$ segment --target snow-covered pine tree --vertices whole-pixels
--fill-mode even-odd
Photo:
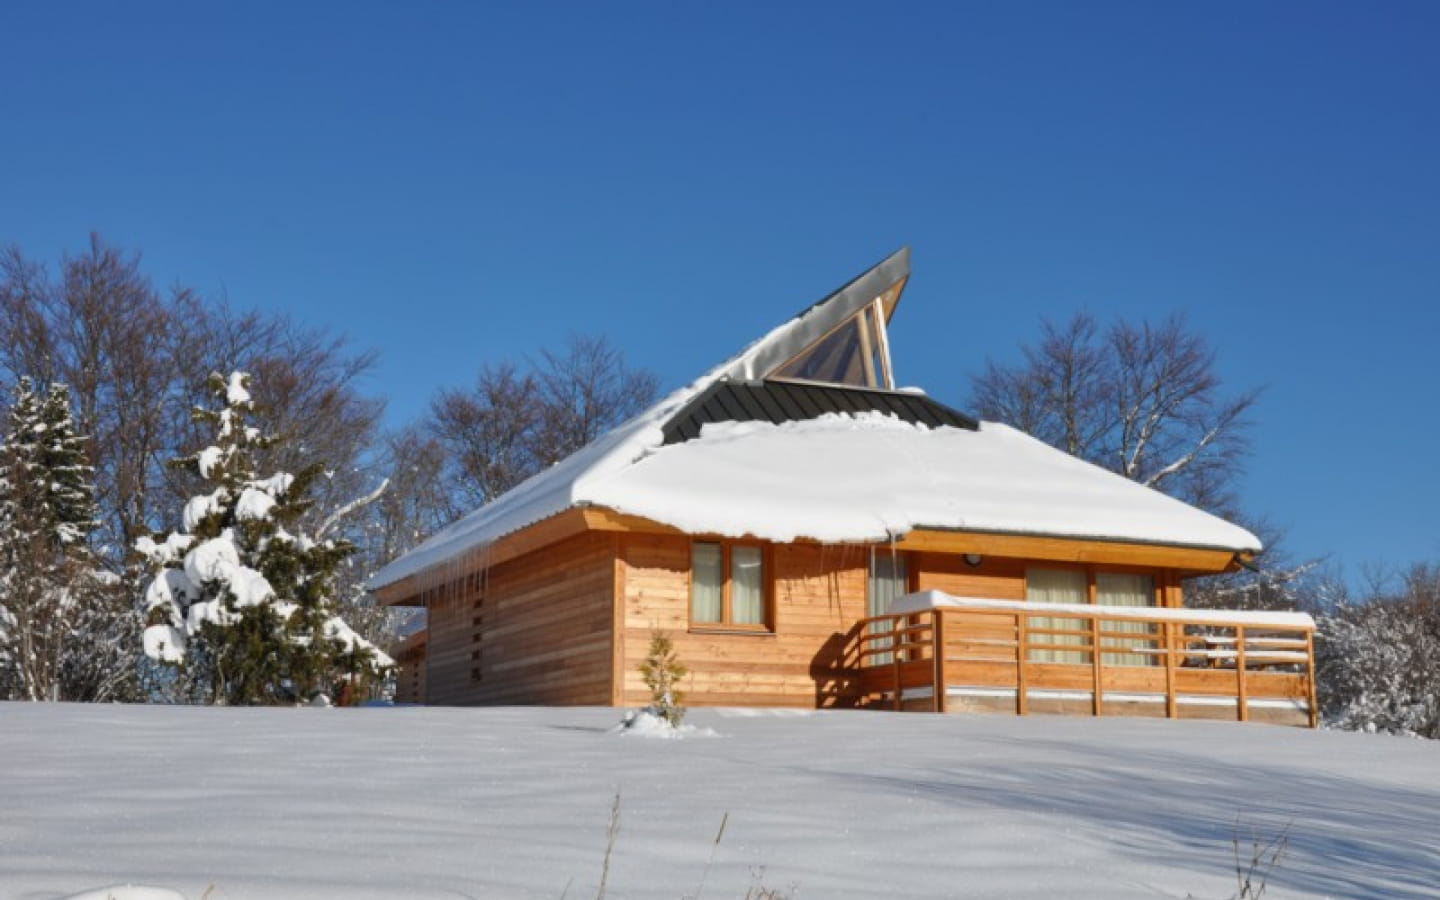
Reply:
[[[191,497],[183,510],[183,530],[160,541],[142,537],[136,548],[162,568],[147,589],[148,623],[143,646],[150,658],[180,667],[191,699],[235,705],[302,702],[325,692],[352,693],[368,679],[382,677],[392,661],[338,618],[334,587],[336,568],[354,549],[347,542],[313,541],[300,530],[298,521],[310,505],[309,488],[324,467],[317,463],[294,475],[282,472],[261,479],[254,468],[253,453],[276,442],[248,423],[253,410],[247,373],[235,372],[228,377],[212,373],[208,384],[222,403],[218,409],[196,409],[195,421],[215,428],[215,444],[171,463],[212,487],[209,493]]]
[[[0,456],[0,633],[0,681],[8,695],[31,699],[95,699],[91,692],[67,678],[99,649],[93,642],[109,634],[113,580],[100,571],[87,541],[97,526],[92,469],[88,464],[84,437],[76,433],[67,385],[52,383],[42,399],[31,380],[23,377],[16,386]],[[134,666],[121,662],[127,673]]]
[[[36,700],[44,698],[33,678],[35,666],[36,630],[44,631],[43,595],[32,562],[36,547],[36,513],[41,499],[35,490],[38,461],[38,446],[43,427],[40,416],[41,402],[29,377],[20,379],[13,392],[6,430],[0,448],[0,688],[7,698]]]
[[[94,469],[89,465],[85,438],[77,433],[72,413],[69,387],[62,382],[49,385],[41,411],[41,420],[44,426],[44,438],[40,446],[40,462],[47,481],[45,488],[51,509],[54,540],[66,547],[81,547],[98,526],[94,484]]]

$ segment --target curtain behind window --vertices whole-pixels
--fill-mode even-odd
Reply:
[[[713,543],[694,543],[692,547],[691,615],[692,622],[717,623],[722,620],[723,555],[721,545]]]
[[[759,547],[734,546],[732,550],[732,574],[731,593],[732,615],[734,624],[764,625],[764,598],[763,553]]]
[[[905,595],[908,589],[908,573],[905,555],[883,549],[872,549],[867,596],[867,615],[872,617],[887,614],[893,601]],[[892,657],[888,652],[870,657],[869,664],[882,664],[892,662]],[[872,634],[877,626],[871,625]]]
[[[1033,603],[1088,604],[1088,579],[1084,571],[1030,568],[1026,573],[1027,601]],[[1087,653],[1081,650],[1033,649],[1028,652],[1029,660],[1035,662],[1087,663]],[[1030,616],[1027,621],[1029,629],[1046,628],[1081,629],[1088,626],[1086,619],[1042,616]],[[1062,644],[1086,644],[1086,635],[1031,635],[1031,643]]]
[[[1153,579],[1148,575],[1120,573],[1098,573],[1096,577],[1097,601],[1100,605],[1130,607],[1148,607],[1153,605],[1154,599]],[[1105,631],[1138,635],[1134,638],[1127,637],[1103,638],[1104,645],[1137,648],[1152,648],[1155,644],[1153,639],[1154,627],[1152,623],[1139,622],[1113,621],[1105,624]],[[1103,663],[1111,665],[1145,666],[1158,664],[1158,657],[1142,653],[1107,653],[1102,654]]]

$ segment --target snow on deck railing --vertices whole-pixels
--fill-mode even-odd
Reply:
[[[1315,620],[1306,613],[1267,611],[1190,609],[1182,608],[1103,606],[1097,605],[1044,603],[954,596],[939,590],[927,590],[908,594],[893,601],[886,615],[911,614],[936,609],[975,609],[1025,612],[1040,616],[1082,618],[1095,617],[1207,625],[1238,625],[1306,630],[1315,630]]]
[[[1024,715],[1056,690],[1083,692],[1094,715],[1113,715],[1128,696],[1144,694],[1163,704],[1169,718],[1189,717],[1193,702],[1232,706],[1240,722],[1281,702],[1301,715],[1271,720],[1318,725],[1313,648],[1314,620],[1304,613],[1058,604],[955,596],[934,590],[911,593],[893,602],[887,613],[862,620],[855,636],[854,657],[866,702],[901,709],[927,689],[934,712],[946,712],[950,692],[999,691],[1014,699],[1015,713]]]

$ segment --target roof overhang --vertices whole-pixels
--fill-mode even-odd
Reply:
[[[917,528],[892,539],[846,543],[855,546],[889,546],[899,550],[1006,557],[1042,561],[1135,566],[1173,569],[1190,576],[1236,571],[1245,552],[1224,548],[1145,543],[1105,539],[928,528]],[[506,536],[469,556],[468,563],[451,560],[375,590],[382,603],[394,606],[423,606],[426,593],[477,570],[497,566],[585,532],[682,535],[687,533],[664,523],[598,506],[571,508]],[[717,535],[690,535],[700,539],[722,537]],[[801,539],[795,543],[816,544],[821,542]]]

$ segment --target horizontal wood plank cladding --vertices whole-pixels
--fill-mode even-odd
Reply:
[[[396,685],[395,702],[401,704],[422,704],[426,702],[426,680],[427,668],[424,656],[421,654],[412,656],[398,666],[396,674]]]
[[[897,539],[895,545],[898,549],[947,553],[1080,563],[1173,568],[1192,573],[1215,573],[1237,569],[1234,551],[1225,550],[1085,539],[917,529]]]
[[[690,671],[682,686],[689,705],[826,706],[854,705],[860,694],[852,672],[841,658],[851,627],[864,616],[868,557],[866,548],[809,544],[775,545],[770,556],[774,633],[722,633],[689,628],[690,539],[683,536],[631,533],[621,538],[623,602],[623,703],[641,705],[650,699],[638,672],[655,628],[669,632],[680,660]]]
[[[544,705],[606,704],[611,702],[614,545],[610,535],[590,532],[569,536],[534,551],[491,566],[480,574],[473,589],[457,591],[430,607],[428,701],[437,705],[537,704]]]
[[[912,569],[916,572],[915,583],[917,590],[941,590],[954,596],[1009,600],[1026,600],[1025,570],[1027,563],[1023,560],[1001,557],[983,557],[977,566],[968,565],[961,555],[929,552],[913,554]]]

